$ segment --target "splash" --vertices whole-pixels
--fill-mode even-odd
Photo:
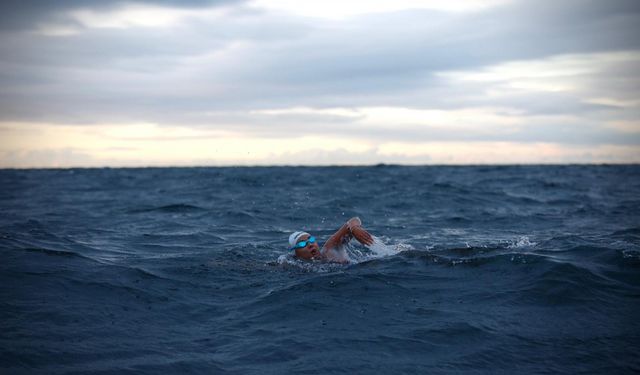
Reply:
[[[359,263],[373,259],[391,256],[395,255],[403,251],[413,249],[412,245],[402,244],[402,243],[391,245],[385,244],[380,238],[373,236],[374,243],[368,246],[363,246],[353,241],[345,246],[345,249],[352,263]]]
[[[344,264],[334,263],[330,263],[318,261],[309,261],[301,260],[290,254],[284,254],[279,256],[275,264],[286,269],[295,271],[317,273],[325,273],[335,271],[343,268]]]
[[[403,251],[415,249],[410,245],[401,243],[392,245],[387,245],[379,238],[373,236],[374,241],[372,245],[364,246],[357,242],[353,241],[344,245],[341,250],[345,251],[349,260],[347,264],[323,262],[321,261],[306,261],[298,259],[291,254],[280,255],[275,263],[280,266],[305,272],[316,272],[321,273],[330,272],[342,269],[346,266],[360,263],[371,260],[395,255]]]
[[[522,236],[510,242],[507,248],[512,249],[516,248],[531,247],[536,245],[538,243],[534,242],[531,242],[528,237],[529,236]]]
[[[634,250],[622,250],[622,255],[624,259],[636,260],[640,260],[640,251]]]

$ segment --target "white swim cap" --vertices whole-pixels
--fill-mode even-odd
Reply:
[[[289,243],[290,247],[293,247],[297,243],[299,238],[304,235],[309,235],[309,233],[302,231],[296,231],[289,236]]]

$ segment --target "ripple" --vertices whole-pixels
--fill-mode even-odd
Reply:
[[[158,212],[163,213],[185,213],[196,212],[205,210],[204,208],[199,206],[188,204],[170,204],[156,207],[137,209],[131,210],[127,212],[134,213]]]

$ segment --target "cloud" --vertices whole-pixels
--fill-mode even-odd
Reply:
[[[79,10],[92,10],[98,12],[103,12],[134,4],[150,6],[182,9],[187,8],[196,9],[244,2],[244,0],[187,0],[183,1],[173,0],[102,0],[98,1],[92,0],[58,0],[54,1],[42,0],[23,1],[17,0],[5,0],[0,3],[0,31],[15,30],[29,30],[42,23],[70,21],[67,13]]]
[[[12,108],[27,107],[21,111],[2,111],[5,120],[26,120],[30,116],[55,116],[61,107],[66,109],[60,116],[73,121],[73,103],[78,103],[78,121],[87,121],[90,114],[129,118],[139,121],[155,120],[149,112],[219,109],[385,105],[402,102],[407,106],[428,105],[424,93],[447,88],[436,76],[441,71],[477,69],[509,61],[543,59],[553,55],[638,48],[638,39],[630,35],[640,17],[626,1],[607,6],[581,1],[556,4],[520,2],[465,14],[426,10],[362,16],[344,21],[316,21],[262,12],[231,14],[210,24],[194,15],[186,23],[153,30],[142,27],[133,30],[111,29],[89,29],[77,35],[56,38],[24,33],[2,35],[3,101]],[[575,11],[592,7],[599,11]]]
[[[202,136],[262,138],[284,142],[304,135],[368,143],[362,159],[376,160],[372,150],[384,142],[420,144],[427,142],[512,142],[519,144],[564,144],[568,147],[631,146],[640,144],[638,121],[640,117],[640,41],[636,36],[640,19],[640,3],[633,1],[570,0],[561,2],[517,1],[459,1],[454,8],[433,1],[403,2],[353,2],[341,5],[340,14],[327,3],[323,12],[288,1],[94,1],[51,2],[4,2],[0,9],[0,123],[42,123],[63,128],[74,124],[83,129],[109,126],[138,131],[141,123],[167,130],[166,138],[144,135],[140,142],[179,140]],[[194,134],[172,133],[178,128]]]
[[[368,14],[391,13],[407,10],[430,9],[451,12],[464,12],[477,11],[481,9],[494,6],[505,2],[505,0],[460,0],[453,2],[445,2],[437,0],[397,0],[392,2],[383,0],[351,0],[347,2],[339,0],[326,0],[321,3],[319,2],[287,0],[256,0],[252,3],[258,7],[305,17],[316,18],[323,18],[340,20]]]

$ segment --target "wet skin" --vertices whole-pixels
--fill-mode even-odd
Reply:
[[[307,243],[305,247],[301,248],[296,248],[295,251],[296,257],[307,260],[317,260],[322,258],[322,257],[318,243],[317,239],[314,243]],[[310,236],[305,234],[300,237],[297,242],[306,241]]]

